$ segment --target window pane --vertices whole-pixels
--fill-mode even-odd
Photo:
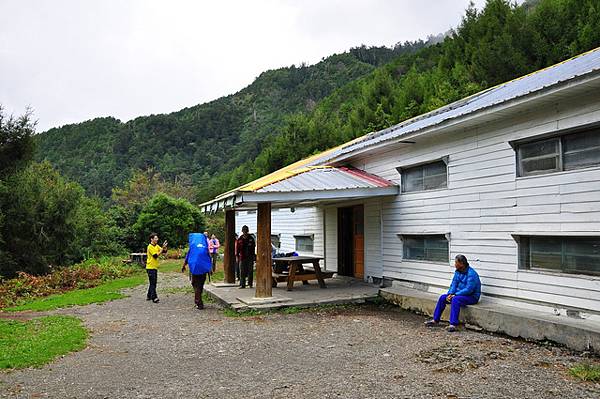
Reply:
[[[522,161],[529,158],[538,157],[546,155],[558,155],[558,147],[559,139],[557,138],[541,141],[524,144],[519,146],[519,153]]]
[[[569,153],[575,151],[587,150],[592,147],[600,147],[600,128],[592,131],[564,136],[563,141],[563,149],[565,153]]]
[[[447,165],[442,161],[437,161],[433,163],[403,170],[402,175],[402,188],[403,192],[426,190],[443,188],[447,188]]]
[[[600,275],[600,238],[596,237],[523,237],[520,242],[520,250],[523,257],[528,256],[530,261],[530,268],[544,269],[567,273],[571,273],[595,275]],[[528,266],[526,262],[521,262],[522,267]]]
[[[278,235],[271,235],[271,241],[273,245],[277,248],[280,248],[280,236]]]
[[[423,185],[425,190],[433,189],[446,188],[447,184],[447,174],[445,173],[441,175],[428,176],[424,178],[424,182]]]
[[[557,156],[546,158],[540,158],[522,161],[521,166],[522,175],[525,175],[543,172],[557,171],[559,168],[558,159],[560,158]]]
[[[444,235],[412,236],[406,236],[403,237],[403,251],[405,259],[418,260],[423,260],[439,262],[448,262],[448,242]]]
[[[424,176],[430,176],[437,175],[446,174],[446,165],[443,161],[439,161],[439,162],[432,163],[430,164],[424,165]]]
[[[404,258],[409,259],[420,260],[424,260],[424,253],[425,255],[424,246],[424,241],[422,238],[414,237],[408,237],[404,236],[403,240],[404,246],[403,244],[404,252]]]
[[[313,241],[312,237],[308,236],[295,236],[296,242],[296,251],[307,252],[313,252]]]
[[[600,147],[592,148],[594,147],[588,149],[564,154],[563,161],[564,169],[567,170],[590,166],[599,165],[600,163]]]
[[[404,191],[418,191],[423,189],[423,172],[421,167],[416,168],[408,169],[402,174],[403,181],[402,179]]]
[[[530,241],[530,267],[534,268],[551,269],[560,270],[562,258],[561,239],[556,237],[532,237]]]
[[[600,239],[590,238],[565,239],[564,270],[571,273],[598,274],[600,273]]]

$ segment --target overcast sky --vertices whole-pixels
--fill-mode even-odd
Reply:
[[[249,84],[264,70],[303,63],[314,64],[323,58],[359,45],[391,46],[398,42],[423,38],[458,26],[469,0],[299,0],[213,1],[39,0],[0,0],[0,101],[6,112],[20,116],[28,105],[33,108],[39,131],[100,116],[114,116],[125,121],[137,116],[174,111],[236,92]],[[476,7],[481,8],[486,0],[475,0]]]

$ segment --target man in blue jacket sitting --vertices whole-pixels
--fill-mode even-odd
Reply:
[[[450,317],[450,324],[446,330],[452,332],[456,331],[459,321],[459,316],[460,308],[464,306],[475,304],[479,301],[481,290],[481,284],[478,273],[470,266],[465,256],[460,254],[455,257],[455,271],[453,279],[447,294],[441,295],[434,311],[433,319],[425,322],[428,327],[434,326],[438,324],[440,320],[447,303],[451,304]]]

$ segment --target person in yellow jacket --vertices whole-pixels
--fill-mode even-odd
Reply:
[[[154,303],[158,303],[159,299],[156,292],[157,280],[157,275],[159,264],[158,257],[162,254],[167,254],[167,241],[165,240],[161,248],[158,244],[159,236],[155,233],[150,234],[150,243],[147,248],[147,256],[146,269],[149,280],[149,286],[147,294],[147,300],[150,300]]]

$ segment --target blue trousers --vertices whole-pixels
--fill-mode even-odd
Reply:
[[[455,325],[459,325],[459,315],[461,307],[477,303],[478,299],[474,296],[460,295],[452,297],[450,305],[451,306],[450,313],[450,324]],[[448,294],[442,294],[438,300],[436,307],[434,311],[433,319],[439,322],[442,314],[445,309],[447,303],[446,300]]]

